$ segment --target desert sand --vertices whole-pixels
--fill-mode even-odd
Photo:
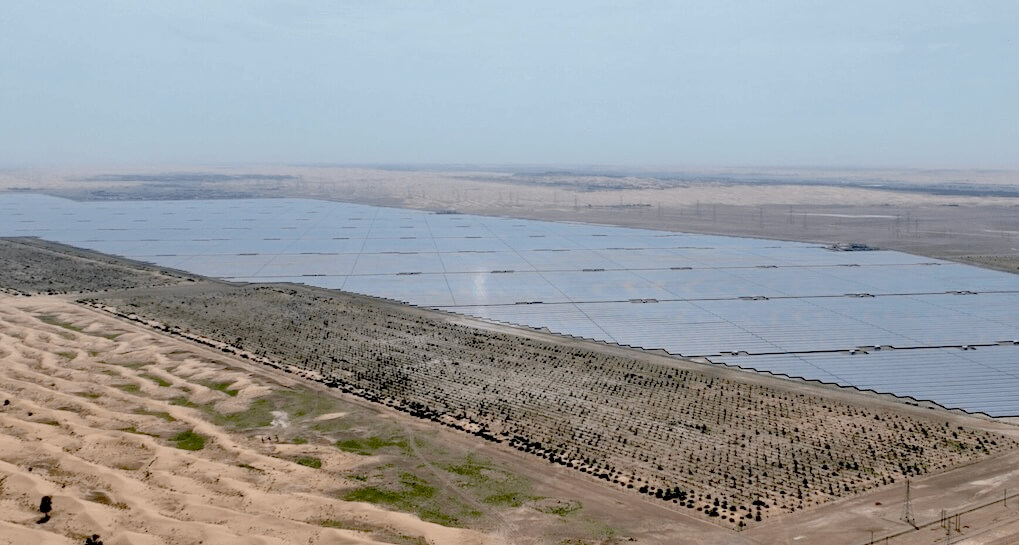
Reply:
[[[106,545],[128,544],[243,543],[279,544],[286,543],[333,544],[420,543],[476,545],[505,543],[501,538],[425,522],[412,515],[390,511],[364,503],[337,500],[331,491],[346,484],[339,474],[364,462],[364,458],[328,446],[273,443],[230,432],[207,421],[197,409],[172,403],[183,396],[194,402],[213,403],[226,411],[248,403],[275,385],[225,366],[181,342],[127,328],[113,320],[100,319],[68,303],[56,299],[0,297],[0,397],[9,401],[0,411],[0,544],[63,544],[83,542],[86,535],[99,534]],[[179,449],[173,439],[190,430],[205,438],[204,449]],[[85,325],[80,331],[40,321],[39,316],[58,316]],[[230,381],[238,391],[233,397],[200,385],[209,381]],[[52,496],[51,520],[39,525],[41,497]],[[292,460],[298,455],[321,459],[322,469],[303,466]]]
[[[954,259],[1011,272],[1019,271],[1018,172],[979,170],[955,171],[808,169],[707,169],[658,172],[636,169],[614,173],[610,167],[550,172],[537,168],[437,169],[251,165],[247,166],[134,166],[0,171],[0,191],[40,192],[80,200],[195,199],[300,197],[425,210],[444,211],[558,221],[570,221],[698,233],[744,236],[823,243],[853,242],[940,258]]]

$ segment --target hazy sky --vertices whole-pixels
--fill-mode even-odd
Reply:
[[[909,0],[881,1],[540,1],[194,1],[38,1],[4,1],[0,7],[0,164],[231,162],[597,164],[696,166],[791,165],[941,167],[1019,167],[1019,2]]]

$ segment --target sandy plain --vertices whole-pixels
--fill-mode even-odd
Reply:
[[[0,170],[0,191],[41,191],[74,199],[94,200],[301,197],[435,211],[448,210],[477,214],[558,221],[572,221],[664,230],[826,243],[855,242],[933,257],[951,259],[1000,270],[1019,273],[1019,172],[1004,170],[705,169],[684,171],[620,170],[593,168],[556,171],[534,167],[448,168],[440,169],[252,165],[247,167],[227,166],[164,167],[152,166],[63,169]]]
[[[504,542],[496,537],[421,521],[416,517],[357,502],[339,501],[331,491],[347,482],[340,474],[363,463],[365,457],[314,444],[268,443],[214,425],[197,410],[173,401],[185,397],[196,402],[215,402],[223,411],[240,408],[280,385],[242,371],[189,346],[97,316],[60,300],[28,299],[0,296],[0,395],[11,404],[0,407],[0,543],[77,543],[97,532],[106,544],[181,543],[331,543],[339,544],[422,543],[479,544]],[[205,438],[201,450],[183,450],[172,439],[190,431]],[[38,525],[40,497],[53,496],[51,521]],[[202,386],[201,382],[229,381],[237,391],[234,397]],[[299,455],[321,459],[323,468],[317,469],[293,462]],[[63,324],[80,324],[66,327],[40,321],[41,315]],[[275,428],[261,433],[278,435],[287,431]]]

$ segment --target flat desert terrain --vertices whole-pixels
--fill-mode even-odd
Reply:
[[[1019,272],[1019,172],[1004,170],[960,170],[716,169],[657,171],[646,169],[576,168],[570,171],[515,167],[440,169],[260,165],[249,167],[136,167],[0,171],[0,190],[41,192],[82,200],[302,197],[405,208],[558,221],[573,221],[664,230],[826,243],[855,242],[932,257],[951,259],[1012,272]]]

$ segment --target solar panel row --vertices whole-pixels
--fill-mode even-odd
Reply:
[[[932,400],[944,405],[996,415],[1019,415],[1019,349],[1009,342],[1019,337],[1019,276],[889,251],[835,252],[815,244],[415,211],[300,199],[79,203],[40,195],[0,194],[0,235],[35,236],[211,276],[244,281],[287,281],[374,295],[508,323],[545,328],[558,333],[702,357],[747,368]],[[898,347],[853,355],[848,352],[866,346]],[[966,345],[978,349],[944,348]]]

